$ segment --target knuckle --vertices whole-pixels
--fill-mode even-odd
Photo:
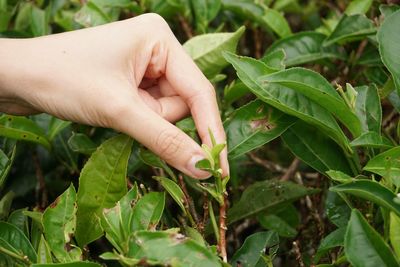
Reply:
[[[106,126],[112,127],[116,127],[119,125],[119,121],[127,115],[130,109],[130,105],[124,101],[113,101],[113,103],[109,103],[107,106],[105,113],[106,122]]]
[[[167,27],[169,30],[169,26],[165,19],[163,17],[156,13],[149,13],[142,15],[142,17],[155,28],[158,29],[161,27]]]
[[[171,130],[165,130],[160,133],[157,138],[155,144],[156,145],[156,149],[158,150],[161,157],[168,161],[173,159],[179,154],[183,147],[184,140],[182,136],[179,132],[169,131]]]

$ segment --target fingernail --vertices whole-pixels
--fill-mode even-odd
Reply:
[[[187,168],[190,173],[191,173],[192,177],[202,179],[208,178],[212,175],[210,173],[196,168],[196,163],[199,161],[204,159],[204,157],[200,155],[195,155],[189,160]]]

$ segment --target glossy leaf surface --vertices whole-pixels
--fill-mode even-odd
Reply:
[[[157,192],[150,192],[142,197],[135,205],[131,216],[131,223],[130,227],[131,231],[155,229],[162,215],[164,209],[165,201],[165,194]]]
[[[397,146],[376,156],[370,160],[364,168],[366,170],[378,174],[382,176],[393,177],[400,177],[400,146]]]

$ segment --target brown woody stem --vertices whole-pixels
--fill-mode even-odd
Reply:
[[[228,194],[226,190],[223,194],[223,202],[221,206],[220,204],[219,221],[219,241],[218,248],[221,256],[224,262],[227,262],[226,241],[226,232],[227,228],[226,223],[226,218],[227,202],[227,198]]]

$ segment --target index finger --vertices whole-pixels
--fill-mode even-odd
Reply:
[[[214,135],[217,143],[222,143],[226,141],[226,137],[220,116],[216,96],[215,90],[212,85],[196,65],[176,39],[174,39],[171,46],[168,50],[168,57],[165,70],[165,74],[170,84],[185,101],[189,107],[197,128],[200,137],[203,143],[211,147],[212,143],[209,134],[208,129],[210,129]],[[229,175],[229,166],[227,158],[227,149],[225,148],[222,152],[220,157],[221,167],[223,171],[223,175]]]

